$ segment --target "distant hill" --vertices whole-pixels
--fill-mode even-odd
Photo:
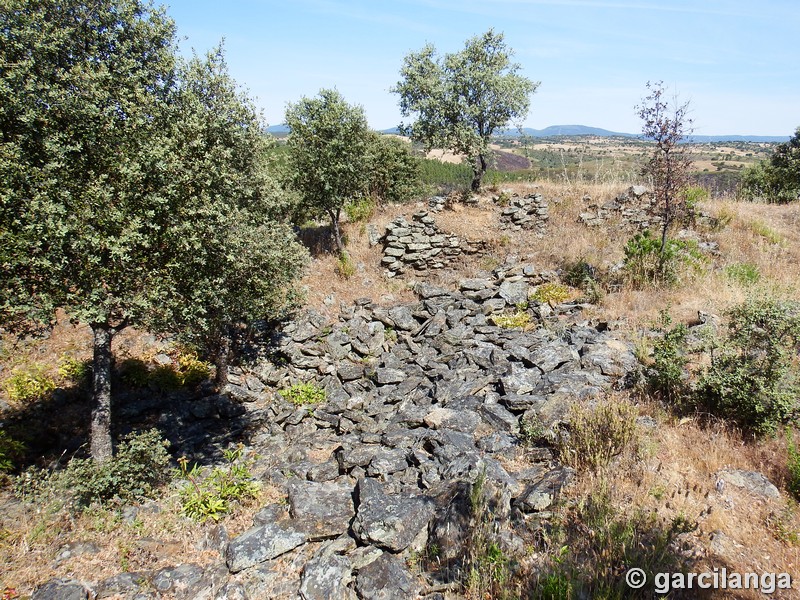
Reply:
[[[274,135],[285,135],[289,133],[290,129],[286,124],[280,124],[278,125],[274,125],[267,127],[266,132]]]
[[[501,130],[495,137],[515,137],[521,134],[536,138],[592,136],[597,137],[609,137],[640,138],[639,134],[624,133],[611,131],[605,129],[580,125],[556,125],[541,129],[525,128],[521,130],[513,128]],[[768,143],[785,142],[789,140],[790,136],[727,135],[726,135],[694,135],[690,137],[690,142],[703,143],[715,142],[719,143],[730,142],[761,142]],[[290,131],[286,125],[277,125],[267,128],[268,132],[274,135],[285,135]],[[382,130],[378,133],[396,135],[400,133],[397,127]]]

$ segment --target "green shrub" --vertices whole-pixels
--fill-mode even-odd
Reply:
[[[732,420],[744,429],[759,434],[773,433],[777,426],[796,417],[798,408],[797,397],[799,391],[797,368],[794,361],[800,337],[800,306],[796,303],[765,296],[752,298],[728,312],[729,322],[727,336],[712,353],[710,367],[704,372],[698,384],[698,397],[705,410],[717,416]]]
[[[578,469],[597,470],[607,465],[636,440],[636,422],[637,410],[630,403],[617,400],[605,400],[598,403],[594,408],[577,404],[573,405],[569,418],[569,433],[561,436],[558,442],[559,459],[563,463]]]
[[[568,263],[564,266],[564,272],[563,279],[566,284],[574,288],[580,289],[585,295],[584,301],[594,304],[598,303],[602,298],[603,294],[603,290],[598,277],[597,269],[584,259],[581,258],[574,262]]]
[[[686,339],[688,332],[686,326],[680,323],[671,328],[672,320],[667,311],[663,310],[660,316],[660,323],[656,331],[661,335],[653,343],[653,362],[648,370],[647,381],[650,392],[659,397],[674,404],[679,403],[688,391],[688,386],[685,368],[688,361],[686,354]]]
[[[625,246],[624,270],[631,285],[636,289],[651,287],[671,286],[677,283],[681,269],[689,266],[698,267],[704,260],[695,243],[691,241],[668,239],[663,252],[661,252],[661,240],[653,237],[648,229],[628,240]]]
[[[369,197],[363,197],[352,200],[345,205],[344,208],[348,221],[353,223],[367,221],[373,216],[375,209],[375,201]]]
[[[343,251],[339,255],[336,265],[334,269],[338,276],[346,280],[351,278],[356,272],[356,267],[348,253]]]
[[[412,154],[410,144],[393,136],[375,135],[371,142],[372,162],[370,167],[369,188],[369,194],[380,202],[402,203],[410,200],[421,192],[420,165],[419,159]]]
[[[73,458],[62,471],[29,470],[17,479],[17,492],[21,497],[37,500],[65,500],[76,510],[83,510],[95,503],[138,501],[152,496],[157,488],[169,480],[171,473],[169,466],[170,458],[166,448],[169,444],[161,438],[158,430],[154,429],[136,434],[131,434],[122,438],[114,457],[100,464],[91,459]]]
[[[260,485],[252,479],[248,463],[242,461],[243,449],[241,445],[236,448],[224,451],[224,456],[227,462],[226,466],[214,468],[207,478],[200,480],[199,467],[195,464],[192,469],[188,469],[188,460],[184,457],[179,461],[181,476],[190,482],[181,490],[181,501],[183,514],[193,519],[203,522],[209,519],[217,521],[231,510],[233,502],[256,497]]]
[[[211,365],[207,362],[200,360],[196,354],[192,352],[182,352],[177,359],[178,370],[177,370],[179,381],[182,386],[194,386],[208,379],[211,375]]]
[[[524,310],[518,309],[512,314],[491,315],[491,319],[496,326],[506,329],[520,328],[525,329],[531,325],[532,319],[530,314]]]
[[[140,359],[134,358],[127,358],[120,363],[119,370],[120,378],[127,384],[133,387],[143,387],[147,386],[150,380],[150,370],[147,364]]]
[[[158,365],[149,372],[148,383],[151,387],[164,392],[172,391],[178,389],[182,386],[182,380],[180,375],[171,364]]]
[[[58,369],[58,373],[60,377],[76,384],[85,383],[91,372],[91,361],[82,361],[70,356],[64,356],[60,361]]]
[[[33,363],[24,367],[20,367],[13,370],[11,375],[3,384],[6,392],[10,400],[16,402],[27,402],[40,399],[50,394],[56,387],[55,383],[51,377],[47,375],[44,365]]]
[[[760,279],[760,273],[758,267],[750,263],[735,263],[725,267],[724,272],[728,278],[744,286],[751,286],[757,283]]]
[[[307,382],[305,383],[297,383],[288,388],[279,391],[279,394],[287,401],[297,406],[307,406],[321,403],[326,400],[326,391],[313,382]]]
[[[0,429],[0,473],[6,473],[14,469],[17,461],[21,458],[25,450],[25,446],[20,442],[15,440],[4,430]]]
[[[570,294],[569,288],[562,284],[555,282],[548,282],[538,286],[530,298],[536,302],[549,304],[553,306],[561,303],[565,301],[569,298]]]
[[[795,444],[791,431],[787,430],[787,468],[788,474],[787,487],[796,499],[800,500],[800,453]]]

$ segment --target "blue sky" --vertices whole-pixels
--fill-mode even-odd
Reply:
[[[646,93],[646,82],[660,80],[682,102],[689,101],[696,134],[792,135],[800,121],[800,5],[794,0],[519,0],[228,0],[170,0],[167,11],[176,21],[183,49],[203,52],[223,40],[231,73],[256,101],[269,124],[282,123],[287,103],[317,94],[321,88],[336,87],[349,103],[362,105],[372,128],[391,128],[401,121],[396,95],[388,91],[397,82],[403,57],[430,42],[442,53],[461,50],[466,40],[491,28],[503,33],[524,75],[541,83],[523,125],[540,129],[550,125],[579,124],[637,134],[642,127],[634,108]]]

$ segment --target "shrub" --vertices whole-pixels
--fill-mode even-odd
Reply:
[[[334,270],[339,277],[346,280],[351,278],[356,272],[356,268],[352,260],[347,252],[343,251],[339,253],[337,262]]]
[[[788,476],[787,487],[796,499],[800,500],[800,451],[798,451],[791,432],[787,430],[787,437],[788,441],[787,448],[787,466]]]
[[[15,468],[15,464],[23,454],[25,449],[24,445],[20,442],[15,440],[5,431],[0,428],[0,473],[7,473]]]
[[[84,383],[87,379],[91,372],[91,361],[82,361],[70,356],[63,356],[59,364],[58,371],[59,376],[68,381],[78,384]]]
[[[153,496],[156,489],[170,479],[169,458],[166,448],[169,444],[160,437],[158,430],[152,429],[141,433],[128,435],[122,438],[115,456],[101,463],[88,459],[73,458],[63,470],[50,473],[43,471],[28,471],[17,480],[17,492],[20,496],[35,499],[65,499],[76,509],[83,510],[95,503],[104,504],[114,501],[136,501]]]
[[[147,364],[140,359],[134,358],[127,358],[120,364],[119,368],[120,378],[127,384],[133,387],[143,387],[147,386],[150,380],[150,371]]]
[[[55,388],[55,383],[51,377],[47,375],[44,365],[34,363],[23,367],[14,369],[11,375],[4,383],[4,387],[9,399],[15,402],[24,402],[38,400],[50,394]]]
[[[585,301],[593,304],[598,302],[602,299],[603,291],[598,278],[597,269],[584,259],[581,258],[574,262],[568,263],[564,266],[564,272],[563,279],[566,284],[572,287],[577,288],[583,291],[585,295]]]
[[[406,202],[420,193],[421,184],[419,159],[412,155],[409,144],[395,137],[375,134],[372,139],[371,148],[373,158],[370,168],[369,193],[379,201],[397,203]]]
[[[313,382],[307,382],[305,383],[297,383],[288,388],[279,391],[279,394],[287,401],[297,406],[306,406],[318,404],[324,402],[326,398],[326,391]]]
[[[724,271],[727,277],[736,282],[744,286],[751,286],[757,283],[760,279],[760,273],[758,268],[756,265],[749,263],[733,263],[733,264],[726,266]]]
[[[704,259],[702,255],[697,249],[696,244],[690,241],[668,239],[663,251],[661,251],[661,241],[653,237],[648,229],[628,240],[625,246],[624,270],[631,285],[636,289],[652,286],[656,287],[673,285],[677,282],[681,268],[687,266],[698,266]]]
[[[798,390],[797,370],[793,360],[800,338],[800,305],[766,296],[750,299],[729,311],[728,334],[719,347],[712,351],[711,364],[698,383],[699,400],[710,413],[733,421],[743,428],[758,434],[772,433],[779,424],[784,423],[796,416]]]
[[[648,371],[647,381],[650,392],[672,403],[679,402],[685,395],[687,391],[687,381],[685,368],[688,360],[685,354],[686,346],[686,339],[688,332],[686,326],[680,323],[670,328],[673,321],[665,309],[660,316],[660,323],[657,331],[661,335],[653,342],[653,362]]]
[[[594,408],[575,404],[571,410],[569,420],[569,433],[561,436],[558,443],[559,458],[561,462],[579,469],[597,470],[609,464],[613,458],[620,455],[636,438],[636,422],[637,410],[630,403],[617,400],[605,400],[598,403]]]
[[[549,282],[538,286],[530,298],[538,303],[546,303],[552,305],[560,304],[569,298],[570,293],[568,288],[562,284],[555,282]]]
[[[360,222],[369,220],[375,212],[375,201],[369,197],[360,197],[345,204],[344,209],[349,222]]]
[[[184,351],[180,353],[177,359],[178,368],[177,373],[181,386],[194,386],[208,379],[211,375],[211,365],[208,363],[199,359],[196,353]]]
[[[529,327],[532,321],[531,316],[527,311],[518,309],[512,314],[493,315],[491,318],[496,326],[506,329],[520,328],[525,329]]]
[[[247,463],[242,462],[243,447],[240,445],[233,449],[226,450],[223,454],[228,464],[223,467],[214,468],[210,476],[201,481],[199,477],[199,468],[196,464],[192,469],[188,469],[188,460],[184,457],[179,460],[181,475],[190,482],[181,490],[182,513],[190,518],[203,522],[209,519],[216,521],[231,510],[231,503],[256,496],[259,489],[258,483],[253,480]]]

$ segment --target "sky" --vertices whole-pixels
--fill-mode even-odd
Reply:
[[[176,23],[183,53],[203,53],[224,41],[225,56],[232,76],[257,103],[269,125],[282,124],[287,104],[316,95],[323,88],[337,88],[349,103],[363,106],[371,127],[380,130],[396,126],[402,121],[397,96],[389,91],[398,81],[403,58],[431,42],[441,54],[460,51],[468,39],[491,29],[502,32],[522,75],[540,83],[522,125],[539,129],[553,125],[579,124],[626,133],[639,133],[642,126],[635,109],[647,94],[647,81],[662,81],[671,98],[687,102],[696,135],[755,135],[790,136],[800,124],[800,4],[795,0],[429,0],[167,0],[167,11]]]

